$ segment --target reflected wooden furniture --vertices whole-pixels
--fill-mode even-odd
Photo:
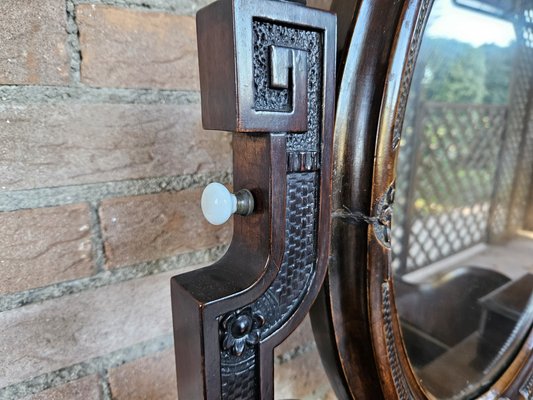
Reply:
[[[405,344],[411,363],[420,379],[432,394],[440,398],[449,398],[458,393],[470,382],[476,382],[483,379],[483,370],[488,366],[512,335],[513,330],[526,310],[530,296],[533,291],[533,275],[527,274],[519,279],[512,281],[507,277],[495,271],[477,267],[463,267],[429,280],[414,284],[399,280],[395,281],[397,307],[401,316],[400,320]]]
[[[401,317],[400,321],[413,335],[417,331],[420,338],[433,339],[434,344],[438,343],[446,349],[453,347],[479,329],[482,318],[483,307],[477,302],[482,298],[511,280],[502,274],[495,271],[477,267],[470,266],[456,269],[416,284],[406,282],[400,279],[395,281],[396,304]],[[410,340],[405,338],[406,347],[413,345],[420,346],[420,341],[416,339]],[[422,361],[411,358],[411,362],[416,366],[423,365]],[[418,352],[408,352],[413,355],[422,354]]]
[[[411,356],[411,362],[417,369],[418,376],[431,393],[439,398],[449,398],[458,393],[470,382],[476,382],[483,379],[484,371],[491,363],[501,349],[505,349],[506,341],[513,340],[513,331],[526,311],[533,288],[533,274],[527,274],[518,279],[513,281],[501,276],[493,271],[487,270],[496,278],[493,283],[501,282],[492,290],[486,290],[486,295],[466,304],[468,306],[474,305],[477,312],[472,316],[477,325],[469,332],[462,332],[465,336],[458,342],[451,346],[447,347],[433,359],[417,366]],[[460,312],[446,320],[452,330],[460,330],[467,321]],[[406,347],[409,348],[409,338],[405,338]]]
[[[483,311],[480,329],[480,336],[485,340],[480,341],[478,352],[481,356],[487,353],[487,347],[490,346],[502,347],[511,335],[514,328],[526,311],[533,291],[533,274],[526,274],[517,280],[512,281],[498,289],[490,292],[478,301]]]

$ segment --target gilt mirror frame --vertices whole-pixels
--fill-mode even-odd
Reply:
[[[324,286],[311,312],[311,317],[317,345],[330,380],[339,399],[401,399],[435,399],[419,382],[409,362],[404,345],[396,308],[391,264],[390,227],[398,151],[402,126],[411,80],[426,22],[434,0],[391,1],[387,0],[333,0],[332,11],[337,11],[339,56],[336,120],[335,124],[332,237],[332,253]],[[527,324],[520,333],[525,339],[519,350],[502,374],[484,385],[478,399],[533,399],[533,333]]]

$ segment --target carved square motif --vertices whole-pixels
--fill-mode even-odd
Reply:
[[[299,4],[266,0],[218,0],[198,13],[197,20],[203,124],[206,129],[246,132],[307,132],[310,128],[308,123],[309,105],[316,107],[315,112],[320,113],[322,105],[313,103],[313,99],[320,98],[320,93],[312,93],[313,83],[317,73],[326,79],[329,68],[309,69],[310,60],[314,61],[313,65],[320,65],[324,54],[313,50],[323,48],[324,52],[335,51],[329,48],[335,44],[335,16],[327,12],[304,7]],[[331,66],[331,73],[336,66]]]

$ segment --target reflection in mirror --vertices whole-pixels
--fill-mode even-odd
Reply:
[[[528,2],[484,0],[436,0],[426,28],[410,91],[403,129],[396,181],[397,195],[393,225],[393,263],[396,301],[406,349],[411,363],[423,387],[439,399],[471,397],[478,394],[498,376],[513,358],[531,326],[533,314],[533,57],[533,6]],[[497,8],[505,3],[506,9]]]

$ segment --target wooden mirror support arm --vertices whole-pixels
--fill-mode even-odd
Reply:
[[[273,399],[273,349],[299,325],[317,295],[325,276],[329,252],[332,142],[335,80],[336,19],[333,14],[295,3],[266,0],[219,0],[198,12],[197,21],[203,125],[207,129],[235,131],[233,139],[233,185],[236,191],[247,188],[254,196],[254,212],[248,216],[235,216],[232,243],[223,258],[212,266],[173,277],[171,283],[176,359],[179,397],[185,399]]]

